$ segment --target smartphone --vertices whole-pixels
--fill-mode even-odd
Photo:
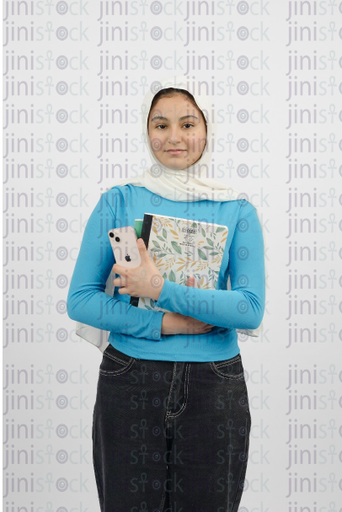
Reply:
[[[134,227],[130,226],[125,226],[120,228],[114,228],[108,231],[108,235],[115,259],[116,263],[126,268],[135,268],[141,266],[141,259],[138,247],[137,246],[137,236]]]

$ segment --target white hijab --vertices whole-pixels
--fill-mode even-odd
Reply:
[[[201,88],[201,93],[192,87],[200,88],[200,83],[196,81],[186,82],[183,76],[172,76],[160,82],[153,82],[145,96],[142,106],[142,134],[153,164],[140,175],[134,178],[126,178],[116,182],[113,186],[129,184],[146,188],[156,194],[173,201],[196,201],[200,200],[227,201],[245,198],[248,199],[244,193],[240,193],[231,187],[207,177],[211,172],[212,149],[215,139],[216,125],[213,115],[212,99],[205,92],[205,84]],[[186,90],[192,94],[198,106],[202,111],[205,117],[207,125],[207,143],[199,160],[188,168],[176,171],[165,166],[158,160],[153,152],[147,130],[147,120],[153,97],[158,91],[168,87],[173,87]],[[102,353],[109,344],[108,339],[109,332],[76,321],[76,334],[99,348]],[[113,297],[114,287],[112,282],[115,278],[115,274],[111,272],[106,283],[105,293]],[[239,332],[252,336],[258,336],[263,330],[262,324],[256,329],[235,329]],[[227,290],[231,289],[230,277],[227,284]],[[258,213],[260,224],[262,229],[262,222]]]

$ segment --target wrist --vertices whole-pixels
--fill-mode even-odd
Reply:
[[[168,316],[167,318],[168,313],[166,312],[165,312],[162,317],[161,332],[161,334],[166,334],[167,330]]]
[[[161,334],[168,335],[173,335],[178,333],[178,330],[176,324],[176,320],[180,315],[177,314],[172,312],[165,312],[162,319]]]
[[[154,296],[151,298],[154,299],[156,301],[158,301],[159,298],[163,288],[165,280],[163,277],[161,283],[155,290]]]

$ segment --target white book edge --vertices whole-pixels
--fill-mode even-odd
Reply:
[[[197,220],[191,219],[182,218],[174,216],[164,215],[157,214],[146,212],[144,213],[147,215],[153,215],[151,216],[166,218],[171,219],[184,220],[188,222],[202,224],[206,224],[218,227],[220,227],[224,228],[228,230],[228,227],[225,225],[218,224],[210,222]],[[137,220],[144,220],[142,219],[134,219]]]

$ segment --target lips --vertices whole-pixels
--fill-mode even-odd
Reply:
[[[179,154],[186,150],[182,150],[178,149],[176,150],[168,150],[167,152],[171,154]]]

